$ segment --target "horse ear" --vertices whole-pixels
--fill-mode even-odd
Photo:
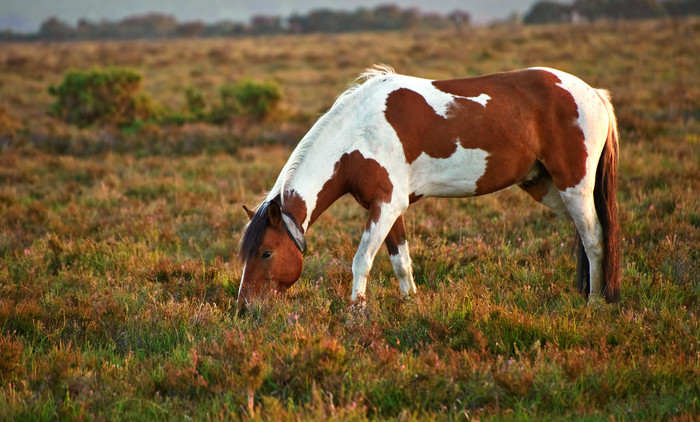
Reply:
[[[250,220],[251,218],[251,221],[255,213],[247,208],[244,204],[243,207],[243,208]]]
[[[274,201],[270,201],[268,208],[268,216],[270,220],[271,225],[278,227],[281,227],[282,223],[282,214],[278,203]]]

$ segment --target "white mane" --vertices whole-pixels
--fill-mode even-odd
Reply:
[[[270,200],[285,191],[285,187],[296,171],[300,164],[304,162],[309,151],[335,116],[343,112],[353,101],[357,96],[358,90],[368,82],[376,78],[396,74],[392,67],[384,64],[376,64],[362,72],[348,88],[338,96],[332,107],[318,120],[298,144],[280,173],[274,187],[268,192],[266,200]],[[282,205],[284,202],[284,198],[281,194]]]
[[[373,78],[378,77],[396,74],[395,70],[390,65],[382,64],[375,64],[361,73],[356,79],[356,81],[365,81]]]

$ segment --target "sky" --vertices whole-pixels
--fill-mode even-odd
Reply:
[[[35,32],[46,18],[54,16],[74,26],[81,17],[94,21],[105,19],[115,21],[133,15],[156,12],[174,15],[178,21],[200,20],[209,23],[225,20],[247,22],[251,16],[262,14],[286,17],[294,13],[304,14],[314,9],[325,8],[348,10],[354,10],[359,7],[372,8],[381,4],[395,4],[403,8],[415,7],[424,12],[448,13],[456,9],[464,10],[471,14],[473,22],[482,23],[497,19],[506,18],[516,11],[524,15],[537,0],[345,0],[341,1],[315,0],[0,0],[0,30],[9,29],[20,32]]]

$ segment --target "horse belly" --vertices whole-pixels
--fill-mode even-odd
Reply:
[[[483,176],[486,171],[488,153],[481,149],[465,149],[459,144],[456,151],[449,158],[435,158],[423,153],[410,165],[412,194],[424,197],[430,196],[445,197],[465,197],[475,195],[478,180]]]

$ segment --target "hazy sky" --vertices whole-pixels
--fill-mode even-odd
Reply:
[[[252,15],[265,14],[287,16],[294,12],[305,13],[313,9],[326,8],[353,10],[360,6],[370,8],[380,4],[395,4],[404,8],[415,7],[423,11],[447,13],[458,8],[470,12],[474,21],[483,22],[498,18],[505,18],[515,11],[522,13],[527,11],[536,0],[364,0],[325,1],[320,0],[0,0],[0,29],[10,28],[17,31],[36,31],[41,23],[52,15],[74,26],[80,17],[96,21],[101,19],[118,20],[131,15],[153,12],[159,12],[174,15],[179,21],[200,20],[210,23],[222,20],[247,21]]]

